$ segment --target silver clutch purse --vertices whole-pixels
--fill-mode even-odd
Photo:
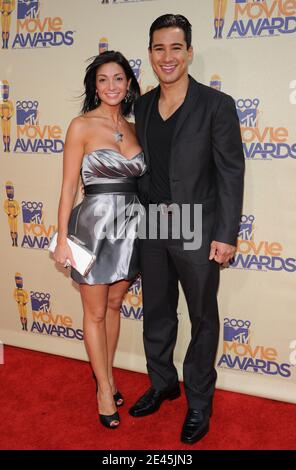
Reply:
[[[73,268],[76,270],[83,276],[85,277],[89,272],[95,263],[96,257],[91,251],[84,246],[83,242],[74,236],[70,234],[67,238],[67,243],[71,249],[76,266]],[[54,252],[57,244],[57,232],[55,232],[52,237],[48,249],[50,252]]]

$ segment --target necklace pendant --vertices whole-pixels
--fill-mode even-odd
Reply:
[[[117,142],[122,142],[123,138],[123,134],[118,131],[117,131],[113,134],[115,138],[116,143]]]

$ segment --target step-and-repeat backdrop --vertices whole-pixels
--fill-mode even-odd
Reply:
[[[222,270],[219,296],[221,327],[220,343],[217,357],[218,387],[256,395],[296,402],[296,291],[295,286],[296,166],[296,73],[295,68],[296,0],[88,0],[84,2],[77,0],[0,0],[1,23],[0,70],[1,99],[0,104],[0,196],[1,200],[0,221],[1,272],[0,293],[0,338],[4,343],[82,359],[87,359],[83,343],[82,310],[79,292],[65,269],[56,267],[47,252],[49,241],[57,225],[57,211],[62,173],[62,161],[65,133],[70,120],[80,112],[82,85],[88,58],[108,49],[119,50],[128,58],[144,93],[157,84],[149,64],[147,52],[149,26],[156,17],[165,13],[181,13],[188,17],[193,27],[193,43],[195,55],[189,72],[201,82],[230,94],[235,98],[241,126],[246,163],[245,198],[238,239],[238,250],[231,268]],[[137,279],[128,293],[121,310],[122,324],[116,363],[118,367],[146,372],[142,340],[143,309],[141,295],[141,281]],[[179,331],[175,359],[182,379],[182,362],[190,336],[190,325],[185,301],[182,295],[179,306]]]

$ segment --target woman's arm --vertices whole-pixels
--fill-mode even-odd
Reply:
[[[64,264],[68,258],[74,267],[74,262],[71,251],[67,243],[68,225],[70,215],[73,205],[77,190],[82,159],[84,151],[85,121],[83,117],[77,117],[71,122],[67,132],[64,150],[63,163],[63,178],[58,213],[58,233],[57,246],[54,255],[55,260],[60,263]]]

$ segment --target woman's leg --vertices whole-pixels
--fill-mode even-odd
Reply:
[[[120,308],[122,304],[124,296],[128,289],[132,281],[121,280],[109,286],[106,320],[107,341],[108,359],[108,375],[109,381],[111,385],[113,394],[117,391],[113,377],[113,373],[112,372],[114,357],[118,341],[120,326]]]
[[[99,409],[99,413],[103,415],[112,415],[116,410],[112,392],[112,388],[108,376],[108,355],[107,346],[106,323],[106,314],[108,298],[109,285],[92,285],[80,284],[80,290],[84,312],[83,328],[84,332],[84,340],[86,348],[98,385],[98,391],[97,396]],[[113,424],[119,424],[114,422]]]

